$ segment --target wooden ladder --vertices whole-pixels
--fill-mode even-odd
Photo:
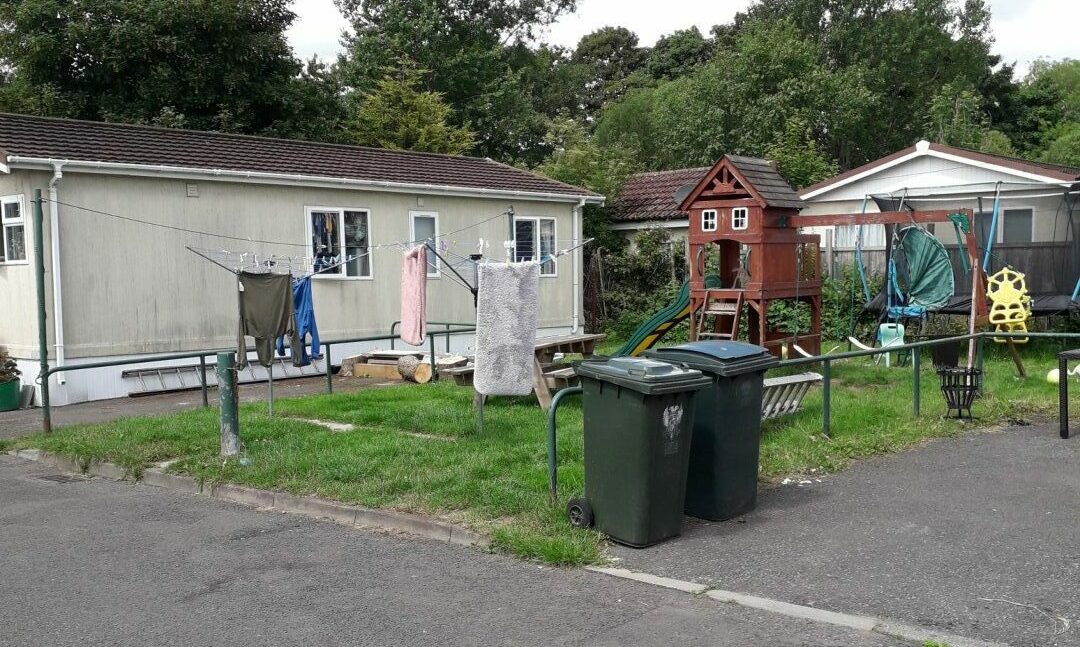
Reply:
[[[724,294],[717,294],[712,290],[707,290],[701,313],[697,321],[697,339],[724,339],[735,340],[738,335],[744,301],[743,292],[739,291],[736,297]],[[706,321],[709,316],[713,318],[711,330],[707,330]],[[729,320],[729,325],[724,333],[725,318]]]

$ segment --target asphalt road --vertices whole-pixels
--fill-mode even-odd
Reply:
[[[1080,438],[1060,440],[1055,424],[969,433],[957,438],[937,440],[912,451],[857,462],[847,470],[824,478],[815,476],[761,492],[757,510],[738,521],[711,523],[689,520],[682,537],[647,551],[616,548],[626,568],[836,611],[886,617],[963,636],[1024,646],[1080,645]]]
[[[554,569],[444,543],[368,533],[349,528],[152,488],[101,480],[65,479],[49,467],[0,455],[0,645],[184,645],[534,645],[652,645],[707,644],[719,646],[893,646],[902,644],[883,636],[769,614],[574,569]]]

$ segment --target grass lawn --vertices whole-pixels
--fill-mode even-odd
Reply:
[[[476,434],[471,390],[442,383],[419,386],[396,386],[278,401],[274,419],[268,418],[263,403],[242,406],[241,433],[250,466],[218,458],[217,410],[201,410],[161,417],[128,419],[106,424],[64,428],[49,436],[32,436],[10,443],[17,448],[33,447],[82,459],[112,461],[136,472],[157,461],[179,459],[169,469],[204,479],[320,496],[351,503],[436,515],[490,533],[498,550],[555,564],[581,564],[603,560],[603,539],[596,533],[572,529],[564,518],[565,499],[583,491],[581,399],[572,397],[559,411],[560,502],[553,504],[547,500],[546,415],[529,399],[492,398],[486,410],[484,434]],[[923,416],[912,418],[911,367],[887,369],[859,359],[834,365],[832,440],[821,437],[821,389],[813,390],[800,413],[766,423],[762,444],[761,476],[772,481],[787,475],[841,469],[850,459],[903,449],[930,437],[955,434],[972,424],[940,419],[945,407],[927,356],[922,377]],[[1016,379],[1011,361],[993,351],[986,361],[986,396],[976,402],[977,426],[988,426],[1012,419],[1034,419],[1056,411],[1056,387],[1045,382],[1045,372],[1055,365],[1052,349],[1024,351],[1030,378]],[[336,433],[302,418],[352,423],[354,431]]]

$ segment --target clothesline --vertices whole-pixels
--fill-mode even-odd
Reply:
[[[917,197],[906,196],[902,198],[906,202],[955,202],[976,201],[981,198],[991,199],[995,196],[971,196],[949,197],[917,196]],[[1062,197],[1066,195],[1074,195],[1080,193],[1080,191],[1057,191],[1059,192],[1046,193],[1031,195],[1012,195],[1002,194],[997,198],[1001,200],[1024,200],[1037,198],[1054,197]],[[892,193],[886,194],[874,194],[870,196],[897,198]]]
[[[57,200],[56,204],[91,213],[105,216],[125,221],[178,232],[256,244],[274,245],[307,248],[311,246],[310,242],[299,243],[288,241],[277,241],[224,234],[192,229],[125,216],[101,210]],[[507,210],[461,228],[440,234],[433,238],[442,239],[478,227],[498,218],[507,217],[513,217],[514,212],[512,206]],[[369,249],[392,248],[390,247],[402,248],[407,245],[424,244],[430,237],[425,239],[397,241],[369,246]],[[43,198],[43,202],[48,202],[48,198]]]

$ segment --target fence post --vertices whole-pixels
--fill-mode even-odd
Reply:
[[[917,346],[912,349],[913,377],[913,385],[914,389],[913,396],[913,408],[915,417],[919,417],[920,413],[920,399],[921,395],[920,372],[920,347]]]
[[[831,360],[825,359],[823,363],[823,434],[826,438],[830,437],[831,391]]]
[[[445,344],[447,354],[450,354],[451,350],[451,335],[448,333],[451,329],[451,324],[448,323],[444,325],[447,332]]]
[[[201,394],[203,407],[205,408],[209,407],[208,398],[207,376],[206,367],[205,356],[200,356],[199,360],[200,364]]]
[[[331,351],[330,349],[331,345],[328,343],[323,345],[324,350],[325,368],[327,387],[327,393],[333,394],[332,371]]]
[[[220,408],[220,451],[223,456],[236,456],[239,452],[239,448],[238,397],[239,393],[236,387],[236,372],[235,368],[236,354],[232,352],[222,352],[217,354],[216,370],[218,385]]]
[[[1069,380],[1067,361],[1064,353],[1058,355],[1058,370],[1059,379],[1058,383],[1059,405],[1059,434],[1062,439],[1068,439],[1070,435],[1068,415],[1068,378]]]
[[[390,349],[393,350],[395,349],[395,340],[394,336],[396,333],[396,329],[399,323],[400,322],[396,321],[391,324],[390,331]]]
[[[43,412],[43,433],[51,433],[51,411],[49,387],[49,378],[48,347],[46,321],[44,248],[43,235],[43,215],[41,189],[35,189],[33,195],[33,228],[37,301],[37,322],[38,326],[41,394],[41,400]],[[57,232],[52,232],[53,236],[57,236]]]

